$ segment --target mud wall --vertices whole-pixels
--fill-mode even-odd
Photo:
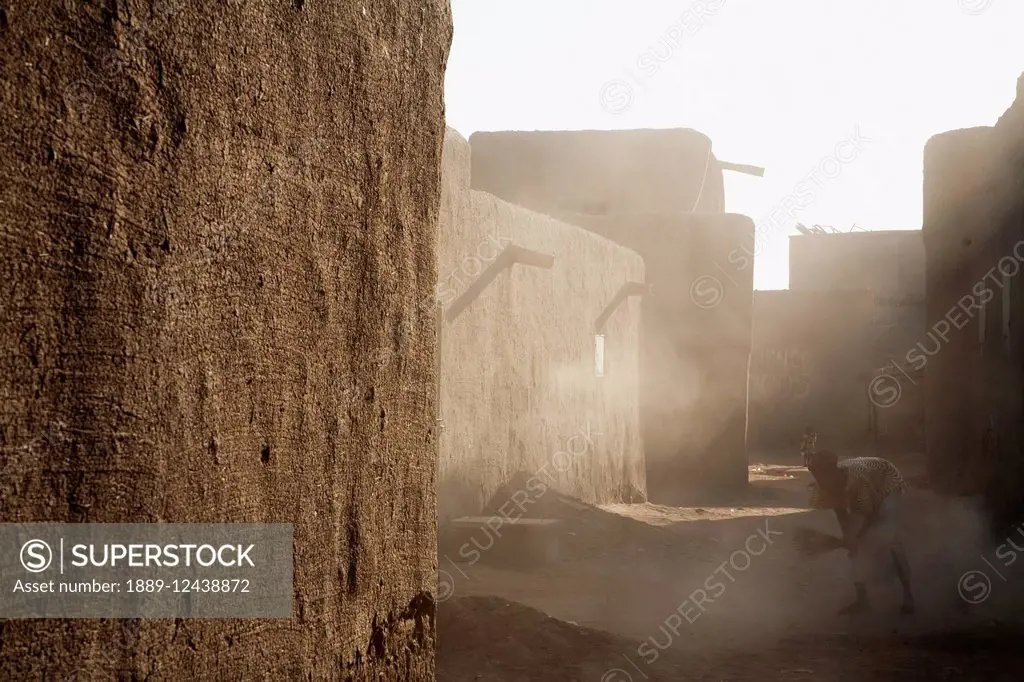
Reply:
[[[1024,75],[1018,83],[1017,101],[994,127],[952,131],[931,138],[924,149],[924,232],[927,262],[927,310],[931,337],[922,349],[925,365],[927,452],[933,478],[944,490],[967,494],[985,493],[996,521],[1018,523],[1021,511],[1020,488],[1024,483],[1022,460],[1022,339],[1019,332],[1024,321],[1024,299],[1019,265],[1024,258],[1024,193]],[[940,336],[935,328],[944,322],[953,328]]]
[[[648,491],[652,502],[669,503],[700,494],[747,485],[746,427],[747,373],[751,341],[752,267],[740,268],[730,262],[730,256],[754,238],[753,222],[744,216],[728,214],[629,213],[609,216],[563,214],[559,216],[631,248],[644,257],[652,295],[644,299],[641,360],[641,418],[648,473]]]
[[[927,263],[927,319],[930,326],[944,318],[962,296],[970,294],[976,279],[973,264],[980,264],[985,245],[992,240],[992,227],[973,224],[978,216],[990,216],[987,167],[992,157],[991,127],[945,133],[931,138],[925,147],[924,192],[924,234]],[[928,360],[925,369],[926,403],[926,446],[931,476],[943,489],[954,492],[978,487],[978,481],[968,484],[963,480],[970,458],[981,458],[982,433],[977,432],[978,418],[974,413],[982,388],[979,380],[982,370],[977,311],[973,310],[966,326],[949,337]]]
[[[925,337],[925,258],[922,232],[918,230],[856,231],[846,233],[796,236],[790,238],[790,285],[793,292],[835,294],[835,305],[841,310],[849,310],[851,317],[836,317],[825,310],[813,310],[823,299],[768,295],[763,302],[790,300],[797,307],[792,313],[780,312],[782,320],[795,321],[794,315],[823,315],[867,345],[863,348],[851,348],[848,362],[863,362],[860,371],[867,373],[861,389],[871,398],[870,441],[876,447],[923,448],[924,412],[921,380],[905,355]],[[846,445],[860,441],[861,417],[858,411],[853,424],[834,432]],[[871,292],[873,312],[869,320],[864,318],[862,297],[850,292]],[[810,404],[820,406],[849,400],[843,387],[834,399],[821,403],[816,399]],[[869,325],[871,333],[866,337],[858,330],[850,330],[850,322]],[[891,372],[892,379],[876,379],[878,369]],[[771,317],[759,316],[764,325],[773,326]]]
[[[804,291],[871,290],[881,297],[906,299],[923,302],[925,290],[925,257],[922,230],[901,230],[867,231],[857,229],[846,233],[818,235],[797,235],[790,238],[789,280],[791,289]]]
[[[874,294],[866,291],[811,292],[782,290],[754,292],[753,339],[750,370],[750,401],[748,431],[749,447],[761,449],[783,449],[797,454],[804,429],[812,425],[819,435],[818,446],[822,448],[861,446],[869,442],[872,408],[867,388],[874,365],[871,351]]]
[[[230,3],[8,3],[2,14],[1,184],[0,333],[0,522],[273,522],[294,524],[295,619],[287,621],[11,621],[0,623],[2,679],[272,679],[433,679],[432,607],[436,564],[435,334],[432,318],[417,306],[437,282],[435,254],[444,112],[442,84],[452,28],[448,2],[385,0],[373,4],[281,2]]]
[[[441,400],[443,424],[439,478],[441,520],[479,512],[499,487],[519,473],[589,502],[635,501],[643,497],[646,488],[643,449],[639,434],[638,385],[640,298],[628,298],[611,314],[604,329],[604,376],[597,376],[595,322],[625,284],[645,281],[644,264],[638,254],[575,226],[509,203],[487,193],[470,189],[470,144],[450,129],[445,144],[444,186],[440,225],[438,300],[449,313],[509,245],[554,257],[550,270],[517,263],[504,270],[458,316],[443,323]]]
[[[507,201],[548,214],[594,214],[601,215],[653,212],[724,212],[723,173],[711,149],[711,140],[697,131],[685,129],[619,131],[536,131],[478,132],[471,135],[473,188],[491,193]]]

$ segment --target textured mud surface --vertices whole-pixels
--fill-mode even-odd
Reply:
[[[470,151],[468,143],[452,130],[447,137],[440,225],[438,297],[450,312],[496,262],[498,251],[512,245],[554,257],[550,270],[518,264],[503,270],[454,320],[444,325],[442,345],[442,414],[446,427],[442,434],[438,489],[440,519],[476,514],[501,485],[518,471],[536,479],[538,489],[548,485],[589,502],[628,501],[630,488],[642,495],[646,485],[638,403],[640,298],[625,299],[604,322],[606,375],[597,379],[593,367],[595,322],[628,281],[645,281],[643,260],[635,253],[581,228],[508,203],[486,193],[469,189]],[[526,505],[538,498],[531,490]]]
[[[254,679],[411,678],[431,679],[435,536],[435,336],[432,318],[416,306],[436,285],[435,249],[443,131],[443,77],[452,30],[448,2],[143,2],[5,2],[0,10],[0,165],[0,448],[0,522],[284,522],[295,524],[295,621],[13,621],[0,624],[0,679]]]

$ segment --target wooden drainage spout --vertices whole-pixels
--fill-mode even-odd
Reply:
[[[504,269],[509,268],[516,263],[532,267],[544,269],[552,269],[554,262],[554,256],[531,250],[515,245],[509,245],[503,249],[493,262],[473,283],[463,294],[456,299],[445,313],[445,321],[450,323],[462,313],[494,280]]]
[[[629,281],[623,285],[611,301],[605,308],[595,322],[594,333],[601,333],[607,321],[619,306],[626,300],[631,297],[640,297],[650,295],[651,291],[651,286],[642,282]]]

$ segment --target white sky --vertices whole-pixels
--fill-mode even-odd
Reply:
[[[993,124],[1013,101],[1017,78],[1024,69],[1024,0],[583,0],[452,0],[455,34],[446,80],[447,122],[465,136],[479,130],[605,129],[691,127],[708,134],[719,159],[766,167],[764,179],[726,172],[726,209],[760,220],[856,128],[872,141],[835,176],[835,169],[797,220],[848,229],[855,223],[866,229],[915,229],[921,226],[921,174],[923,145],[931,135],[950,129]],[[758,254],[754,285],[761,290],[787,287],[788,237],[776,231]],[[602,92],[610,81],[625,81],[634,92],[627,110],[611,114],[602,104]],[[612,109],[625,99],[606,99]]]

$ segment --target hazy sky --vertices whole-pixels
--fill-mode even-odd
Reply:
[[[766,167],[763,179],[726,172],[726,209],[760,220],[857,129],[870,141],[849,163],[827,165],[813,201],[797,219],[848,230],[855,223],[866,229],[915,229],[921,226],[921,174],[923,145],[931,135],[950,129],[993,124],[1013,101],[1017,78],[1024,69],[1024,0],[525,0],[452,0],[455,34],[446,80],[447,122],[465,136],[479,130],[694,128],[708,134],[719,159]],[[754,286],[763,289],[788,287],[788,236],[776,231],[758,255]],[[840,152],[846,160],[855,155],[845,146]]]

